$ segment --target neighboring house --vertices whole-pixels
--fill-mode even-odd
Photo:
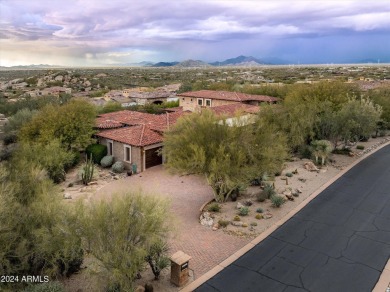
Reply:
[[[107,146],[108,154],[114,156],[116,161],[123,161],[127,170],[132,168],[134,164],[137,168],[137,172],[141,172],[150,167],[157,165],[162,164],[164,159],[161,155],[161,150],[163,146],[163,132],[171,127],[182,116],[189,113],[188,107],[182,106],[181,107],[166,109],[166,113],[158,115],[126,110],[98,115],[96,123],[98,143]],[[260,110],[259,104],[263,102],[272,103],[276,102],[278,99],[271,97],[248,95],[229,93],[229,94],[218,92],[212,96],[210,93],[204,94],[205,90],[200,92],[194,92],[194,96],[198,99],[207,97],[211,102],[209,106],[214,113],[231,124],[238,120],[246,124],[251,122],[251,118]],[[187,95],[182,94],[180,98],[187,98],[191,99],[190,93],[186,93]],[[230,96],[235,96],[234,101]]]
[[[206,107],[215,107],[228,105],[233,104],[243,104],[257,106],[261,105],[263,103],[267,103],[272,104],[277,102],[280,100],[277,98],[268,96],[260,95],[253,95],[235,92],[204,90],[188,92],[178,94],[180,107],[181,105],[184,111],[198,111]]]
[[[107,146],[108,154],[114,156],[116,161],[123,161],[125,165],[126,169],[132,169],[133,164],[137,168],[137,172],[141,172],[150,167],[162,164],[163,158],[160,152],[162,147],[163,137],[163,131],[170,128],[184,112],[179,111],[158,115],[125,110],[122,111],[104,114],[100,115],[96,120],[96,127],[99,131],[96,135],[98,139],[98,143]]]
[[[28,92],[28,93],[30,96],[31,97],[44,96],[49,95],[54,96],[58,96],[62,93],[69,94],[71,94],[72,90],[71,88],[56,86],[54,87],[46,88],[41,90],[37,90]]]

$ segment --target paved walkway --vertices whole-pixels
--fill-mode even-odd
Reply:
[[[197,176],[183,176],[171,175],[161,166],[157,166],[149,169],[143,173],[110,183],[93,195],[95,199],[111,197],[111,195],[122,191],[137,190],[141,188],[144,192],[166,197],[171,200],[171,207],[172,213],[175,217],[175,224],[178,230],[177,235],[170,243],[171,253],[181,250],[191,256],[190,267],[194,272],[194,278],[198,278],[235,252],[252,240],[230,236],[221,232],[216,232],[199,224],[199,210],[203,204],[213,198],[212,190],[207,184],[204,178]]]
[[[390,256],[390,146],[386,146],[358,164],[320,194],[303,209],[254,248],[203,284],[195,291],[270,291],[274,292],[281,291],[289,292],[296,291],[344,291],[372,291]]]

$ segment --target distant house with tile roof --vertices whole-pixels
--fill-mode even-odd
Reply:
[[[269,96],[261,95],[255,95],[247,94],[236,92],[220,91],[206,90],[201,90],[199,91],[195,91],[182,93],[177,95],[179,98],[179,105],[182,107],[184,111],[188,110],[193,112],[201,110],[203,108],[210,107],[210,108],[234,104],[243,104],[255,106],[258,106],[264,103],[274,104],[280,100],[278,98]]]

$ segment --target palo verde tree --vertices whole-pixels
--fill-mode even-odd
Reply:
[[[74,235],[69,225],[66,209],[61,203],[61,197],[58,190],[47,177],[45,170],[31,163],[27,160],[18,160],[14,158],[11,164],[6,167],[4,164],[0,165],[0,275],[12,275],[21,277],[25,275],[47,275],[52,278],[62,275],[68,275],[78,270],[82,262],[83,256],[80,238]]]
[[[99,264],[104,268],[100,270],[102,278],[111,287],[116,287],[123,291],[131,291],[135,279],[138,273],[145,265],[147,256],[151,255],[150,248],[156,244],[157,240],[167,238],[170,229],[169,220],[169,204],[167,200],[157,197],[143,194],[141,191],[136,193],[132,193],[118,194],[109,202],[101,200],[86,206],[81,200],[74,210],[74,222],[77,222],[74,229],[83,239],[85,249],[98,260]]]
[[[54,139],[58,139],[65,150],[79,150],[84,149],[93,142],[92,136],[94,132],[93,128],[96,115],[94,107],[86,101],[78,100],[73,100],[61,106],[57,105],[48,105],[42,109],[39,113],[34,116],[30,123],[21,128],[20,137],[22,141],[33,142],[37,142],[45,145]]]
[[[275,168],[271,157],[279,156],[282,160],[285,155],[284,146],[281,155],[274,154],[282,149],[276,146],[281,140],[279,135],[273,137],[271,128],[267,129],[261,122],[252,124],[244,119],[236,118],[229,124],[224,117],[214,115],[210,110],[205,110],[200,114],[196,113],[182,117],[172,129],[165,133],[163,153],[167,159],[166,166],[175,172],[204,175],[213,190],[216,201],[221,202],[227,200],[232,192],[239,187],[245,187],[253,177],[258,177],[265,168]]]

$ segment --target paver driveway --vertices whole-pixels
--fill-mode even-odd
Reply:
[[[181,250],[191,256],[190,267],[194,272],[194,277],[197,278],[215,266],[249,242],[252,239],[244,239],[227,235],[221,232],[216,232],[199,224],[199,210],[202,205],[213,197],[211,189],[202,177],[194,176],[180,176],[170,174],[161,166],[157,166],[149,169],[143,173],[110,183],[98,191],[94,196],[95,199],[104,198],[121,191],[142,189],[146,192],[160,195],[171,199],[172,202],[171,207],[173,214],[177,217],[176,222],[178,225],[177,237],[170,243],[172,253]]]
[[[358,164],[320,194],[304,208],[259,244],[229,266],[203,284],[195,291],[273,291],[308,291],[321,292],[338,291],[342,292],[371,291],[375,285],[390,256],[390,146],[386,146]]]

